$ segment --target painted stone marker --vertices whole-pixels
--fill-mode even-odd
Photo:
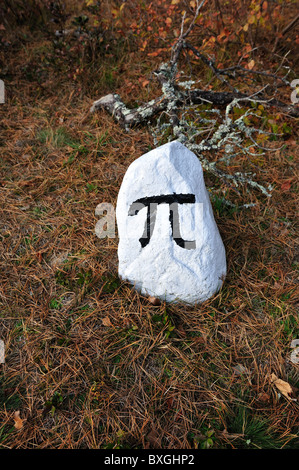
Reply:
[[[129,167],[122,182],[117,201],[116,214],[119,238],[118,252],[119,264],[119,276],[133,284],[141,294],[157,297],[168,302],[180,301],[190,304],[206,301],[220,289],[226,275],[226,262],[225,249],[214,218],[209,196],[204,183],[202,168],[197,156],[176,140],[151,151],[134,161]]]

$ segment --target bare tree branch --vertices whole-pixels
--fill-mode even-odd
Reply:
[[[177,64],[178,59],[180,55],[181,51],[184,46],[184,42],[187,37],[189,36],[195,25],[196,20],[199,14],[200,10],[203,6],[207,0],[203,0],[200,2],[197,0],[197,6],[192,20],[189,26],[185,32],[184,33],[184,29],[185,13],[183,16],[181,26],[181,30],[180,35],[177,41],[172,50],[172,52],[170,62],[171,65]]]
[[[299,106],[283,103],[275,97],[269,98],[264,91],[270,88],[269,84],[250,94],[242,92],[229,82],[245,76],[261,76],[274,80],[276,84],[280,82],[282,86],[290,86],[286,77],[280,77],[277,73],[282,64],[275,73],[244,68],[240,64],[222,69],[217,67],[214,60],[210,59],[191,44],[187,40],[196,23],[199,12],[205,2],[197,0],[196,10],[188,28],[184,31],[184,16],[182,22],[180,35],[176,43],[173,47],[169,63],[162,63],[158,69],[153,72],[160,84],[162,92],[160,96],[134,109],[129,109],[117,94],[109,94],[94,102],[90,110],[92,112],[101,109],[105,109],[127,130],[139,124],[150,124],[157,115],[156,126],[151,128],[155,143],[159,144],[165,132],[169,140],[174,138],[182,142],[197,155],[205,169],[231,186],[245,185],[257,189],[267,196],[271,196],[271,188],[266,188],[261,184],[255,181],[252,174],[236,172],[232,173],[224,171],[215,161],[210,161],[209,157],[215,152],[224,151],[224,156],[218,161],[229,166],[231,159],[240,154],[244,154],[249,159],[257,155],[253,152],[252,147],[260,153],[267,149],[260,144],[256,136],[270,134],[265,131],[246,124],[244,119],[252,114],[259,118],[254,109],[257,103],[261,103],[265,106],[273,106],[289,116],[299,118]],[[194,81],[177,82],[177,67],[180,56],[187,50],[192,51],[212,72],[230,91],[217,91],[193,88]],[[255,102],[254,106],[248,106],[248,110],[238,118],[234,117],[233,108],[245,104],[249,105]],[[207,117],[209,113],[217,115],[216,119]],[[211,104],[213,108],[207,107],[207,103]],[[202,139],[204,134],[209,136]],[[229,205],[233,204],[228,200]]]
[[[169,102],[169,98],[163,95],[137,108],[130,109],[124,104],[119,95],[115,94],[109,94],[94,102],[90,110],[91,114],[97,110],[104,109],[108,112],[122,125],[126,128],[129,128],[148,121],[158,114],[166,109]],[[242,103],[242,98],[245,102],[250,96],[239,92],[218,92],[207,90],[193,89],[191,90],[178,92],[177,101],[177,105],[181,105],[185,104],[194,105],[202,104],[208,102],[217,106],[226,106],[231,103],[234,99],[238,98]],[[278,108],[284,113],[292,117],[299,118],[299,106],[290,105],[273,98],[269,99],[261,95],[257,98],[267,106],[272,106]]]

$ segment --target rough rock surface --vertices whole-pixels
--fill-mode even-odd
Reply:
[[[119,239],[118,253],[119,263],[119,276],[135,285],[135,288],[143,294],[157,297],[168,302],[180,301],[190,304],[205,301],[216,293],[221,287],[226,274],[226,259],[224,246],[215,221],[208,193],[205,186],[201,164],[196,156],[178,141],[173,141],[151,151],[134,161],[129,167],[124,177],[118,196],[116,211]]]

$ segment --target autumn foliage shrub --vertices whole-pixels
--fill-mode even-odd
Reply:
[[[283,1],[277,0],[273,1],[241,0],[226,2],[219,0],[206,3],[204,10],[199,13],[192,36],[195,41],[203,49],[215,55],[219,54],[219,47],[235,45],[238,49],[240,55],[248,53],[248,45],[252,48],[259,47],[272,50],[280,42],[282,46],[294,51],[299,42],[299,36],[294,27],[289,28],[288,33],[284,35],[285,26],[296,16],[295,2],[291,0]],[[161,0],[146,2],[139,0],[100,2],[93,0],[86,0],[86,6],[91,15],[91,24],[101,24],[104,30],[113,32],[116,37],[124,37],[139,50],[146,51],[148,55],[154,57],[168,50],[174,44],[180,33],[182,18],[185,18],[186,27],[193,17],[197,5],[196,1],[174,0],[165,1]]]

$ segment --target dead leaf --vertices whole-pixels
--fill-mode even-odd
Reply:
[[[161,304],[160,300],[157,298],[153,296],[149,296],[151,297],[148,297],[148,300],[152,305],[157,306]]]
[[[63,264],[66,260],[68,257],[69,253],[68,252],[64,252],[53,256],[50,261],[50,266],[53,268],[57,268]]]
[[[270,395],[264,392],[260,392],[257,397],[257,399],[261,402],[266,403],[270,401]]]
[[[233,367],[233,369],[234,373],[238,376],[244,374],[250,374],[250,372],[247,368],[240,364],[237,364],[237,365]]]
[[[253,69],[254,65],[255,65],[255,61],[253,59],[248,63],[248,67],[250,70]]]
[[[290,396],[293,392],[293,390],[289,383],[286,382],[280,379],[273,373],[271,375],[271,381],[276,387],[288,400],[298,401]]]
[[[281,189],[281,190],[286,191],[288,191],[291,187],[291,182],[289,179],[287,182],[286,180],[283,184],[282,182]]]
[[[166,401],[167,404],[167,408],[170,409],[173,407],[174,398],[173,397],[169,397]]]
[[[160,53],[160,49],[159,51],[155,51],[147,54],[148,56],[155,57],[159,55]]]
[[[102,325],[108,327],[109,327],[113,326],[109,318],[110,317],[104,317],[102,320]]]
[[[15,411],[14,416],[14,420],[15,422],[14,427],[19,430],[20,429],[23,427],[23,422],[24,420],[20,418],[20,411]]]

